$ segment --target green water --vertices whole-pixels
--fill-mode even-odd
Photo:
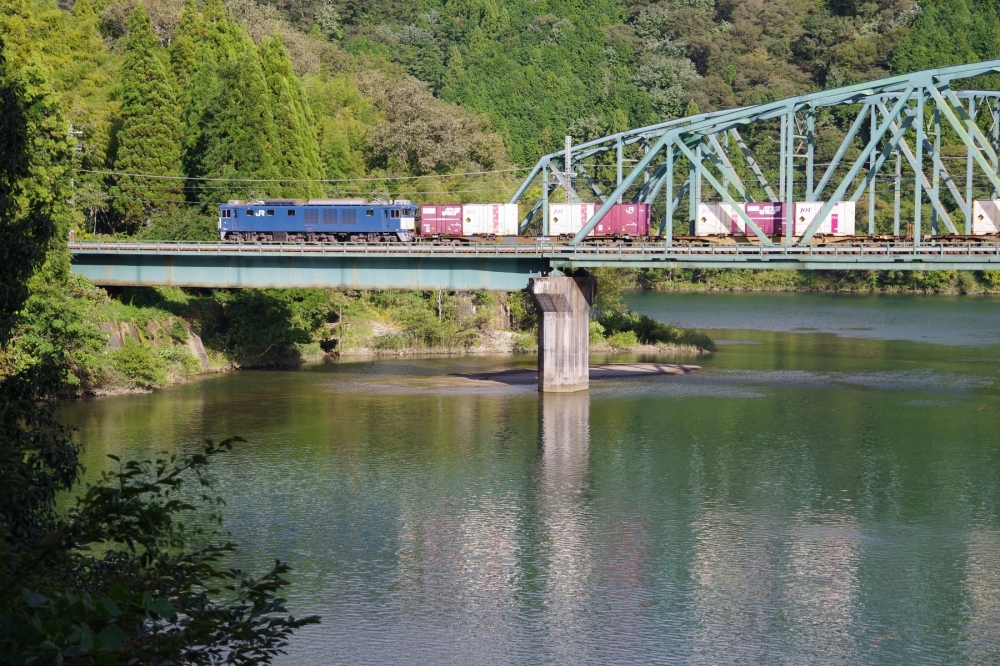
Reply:
[[[1000,664],[1000,300],[971,298],[637,294],[630,300],[637,309],[680,324],[710,327],[721,348],[693,376],[603,381],[586,394],[542,397],[523,386],[476,391],[439,386],[420,378],[533,363],[533,359],[429,359],[335,364],[288,372],[246,372],[213,378],[149,395],[83,401],[66,405],[62,416],[79,427],[91,474],[102,467],[105,453],[146,455],[236,433],[249,440],[217,467],[219,486],[228,498],[227,526],[244,546],[243,559],[263,566],[272,556],[290,560],[296,571],[291,603],[296,613],[320,613],[324,623],[300,632],[282,664],[650,664]]]

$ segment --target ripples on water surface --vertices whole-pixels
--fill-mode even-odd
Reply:
[[[714,337],[731,340],[693,376],[603,382],[583,395],[541,396],[523,387],[461,392],[421,384],[420,377],[532,363],[533,359],[444,359],[345,363],[289,372],[247,372],[201,381],[149,395],[78,402],[65,407],[65,419],[79,425],[91,474],[100,469],[105,452],[139,455],[236,433],[249,440],[217,469],[230,527],[247,561],[264,567],[272,556],[295,565],[294,611],[322,614],[323,623],[297,635],[283,664],[687,663],[692,664],[983,664],[1000,662],[1000,301],[985,299],[879,299],[773,295],[640,295],[633,304],[670,322],[715,327]],[[810,326],[826,333],[788,332]]]

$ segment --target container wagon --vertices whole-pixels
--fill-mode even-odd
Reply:
[[[738,205],[765,235],[780,235],[785,233],[785,204],[781,202],[748,202],[734,205],[723,203],[698,204],[694,235],[703,237],[708,236],[753,235],[752,230],[748,229],[744,219],[737,211]],[[855,202],[840,201],[835,203],[832,209],[817,231],[818,236],[853,236],[855,232]],[[793,207],[793,236],[802,236],[826,202],[796,202]]]
[[[591,238],[613,238],[620,239],[645,238],[650,235],[651,205],[642,203],[622,203],[613,205],[604,217],[587,236]],[[600,208],[600,204],[583,203],[581,204],[549,204],[549,234],[553,236],[570,237],[574,236],[581,230]]]
[[[260,201],[246,201],[232,200],[220,207],[218,226],[221,241],[227,242],[287,242],[409,242],[414,240],[416,207],[409,200],[398,200],[390,202],[369,202],[364,199],[269,199]]]
[[[518,234],[519,221],[517,204],[453,204],[449,205],[420,205],[420,217],[419,234],[424,239],[444,238],[464,238],[470,240],[489,239],[505,236],[514,236]]]

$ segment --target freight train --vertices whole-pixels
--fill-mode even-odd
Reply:
[[[422,241],[457,243],[532,240],[518,234],[519,218],[517,204],[473,204],[417,205],[408,200],[370,202],[364,199],[270,199],[259,201],[230,201],[220,207],[218,229],[223,242],[396,243]],[[729,242],[744,239],[753,241],[755,236],[736,206],[767,236],[778,237],[785,233],[785,203],[749,202],[736,204],[699,203],[691,235],[676,238],[677,242],[702,243]],[[597,242],[631,242],[655,239],[651,223],[651,205],[639,203],[616,203],[588,235]],[[549,208],[548,239],[565,241],[575,236],[596,212],[600,204],[551,204]],[[841,242],[855,236],[855,203],[837,201],[815,234],[818,242]],[[974,201],[972,235],[982,239],[1000,237],[1000,200]],[[826,202],[795,202],[793,208],[791,236],[802,236]]]
[[[458,204],[417,206],[410,201],[370,202],[364,199],[268,199],[260,201],[230,201],[220,207],[218,226],[221,241],[230,242],[361,242],[388,243],[421,240],[452,242],[478,242],[519,236],[518,204]],[[628,241],[650,237],[651,212],[649,204],[615,204],[591,235],[596,238]],[[559,238],[572,238],[597,210],[599,204],[551,204],[550,209],[550,235]]]

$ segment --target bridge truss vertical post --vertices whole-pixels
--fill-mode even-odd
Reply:
[[[895,165],[894,182],[894,209],[893,234],[898,237],[900,232],[901,202],[902,159],[900,150],[897,148],[895,152],[896,161]]]
[[[687,221],[690,228],[689,235],[694,235],[694,222],[696,213],[694,204],[695,188],[695,169],[693,161],[689,156],[685,155],[688,159],[688,173],[686,181],[688,185],[687,192],[687,200],[688,206]]]
[[[941,112],[939,107],[935,105],[933,118],[935,137],[933,145],[933,162],[932,167],[934,171],[932,181],[933,197],[936,203],[940,201],[940,178],[942,166],[940,153],[941,141]],[[932,208],[932,235],[937,235],[939,224],[937,209],[936,206]]]
[[[792,243],[794,219],[794,168],[795,146],[795,113],[792,109],[785,117],[786,136],[784,162],[785,160],[784,213],[784,244],[789,247]]]
[[[616,170],[616,187],[621,185],[623,178],[624,143],[622,138],[620,135],[617,142],[616,157],[617,172]],[[617,203],[622,203],[622,197],[618,196]]]
[[[666,181],[666,206],[664,227],[665,239],[665,243],[668,247],[672,245],[673,229],[673,216],[674,212],[673,208],[674,186],[674,152],[673,145],[668,143],[666,147],[666,171],[665,175]]]
[[[542,167],[542,200],[541,211],[542,215],[541,230],[541,234],[546,237],[549,233],[549,191],[548,164]]]
[[[971,235],[973,208],[973,178],[974,164],[973,151],[967,147],[966,176],[966,205],[964,210],[965,224],[964,235]],[[974,121],[977,113],[976,104],[976,100],[974,96],[969,98],[969,115]]]
[[[787,137],[788,133],[787,128],[787,115],[782,115],[780,119],[779,156],[779,191],[778,193],[779,201],[785,201],[786,178],[785,167],[785,157],[787,149]]]
[[[875,227],[875,204],[876,186],[877,178],[872,178],[868,190],[868,236],[874,235]],[[878,119],[876,105],[871,105],[870,131],[872,136],[877,132],[878,126]],[[870,169],[874,170],[877,157],[875,151],[872,151],[869,161]]]
[[[807,146],[806,165],[806,201],[810,202],[815,201],[814,182],[815,142],[815,110],[811,107],[807,110],[806,125]]]
[[[702,202],[703,196],[703,162],[704,158],[703,151],[703,143],[699,142],[695,148],[695,177],[693,189],[694,195],[691,200],[692,204],[691,226],[690,233],[693,236],[695,232],[695,224],[697,216],[697,206]]]
[[[1000,175],[1000,98],[995,98],[991,106],[992,124],[992,144],[994,151],[994,157],[993,164],[994,172]],[[991,194],[990,198],[997,199],[998,191],[995,186],[991,188]]]
[[[918,93],[916,116],[915,120],[917,137],[916,142],[914,193],[914,223],[913,240],[915,248],[920,245],[922,214],[922,188],[924,140],[924,130],[925,92],[921,88]]]

